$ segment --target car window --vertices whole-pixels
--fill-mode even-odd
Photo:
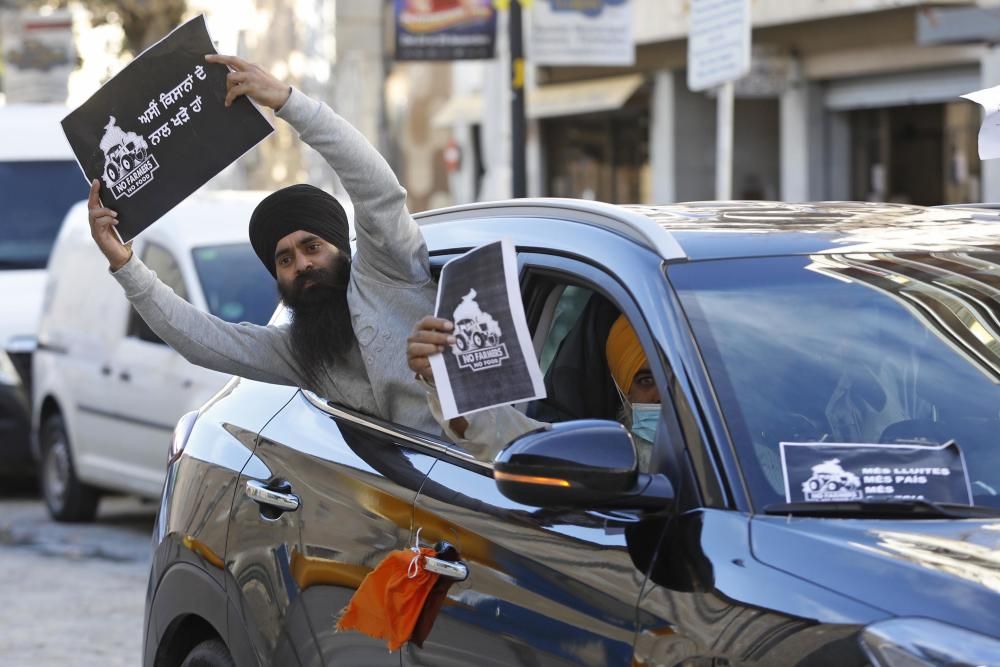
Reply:
[[[153,271],[157,274],[158,278],[175,292],[179,296],[185,300],[190,301],[179,264],[170,252],[161,246],[151,243],[146,246],[142,256],[143,262]],[[163,342],[149,327],[133,307],[131,307],[127,335],[151,343],[163,344]]]
[[[248,322],[261,325],[266,325],[274,312],[279,299],[275,286],[274,280],[253,251],[249,243],[237,243],[193,248],[192,255],[196,271],[209,311],[214,315],[229,322]]]
[[[143,253],[142,258],[147,267],[156,273],[159,279],[169,287],[179,296],[185,300],[190,302],[182,271],[177,261],[171,253],[163,247],[156,244],[149,243]]]
[[[545,337],[541,350],[540,361],[541,370],[544,374],[550,365],[559,345],[579,319],[593,291],[574,285],[569,285],[563,289],[555,306],[551,326]]]
[[[86,184],[75,161],[0,161],[0,192],[3,198],[3,205],[0,209],[0,269],[38,269],[45,268],[54,242],[66,213],[72,204],[86,197]]]
[[[757,507],[784,500],[780,442],[813,442],[887,444],[906,442],[941,444],[954,439],[964,454],[975,504],[1000,506],[1000,450],[996,438],[1000,425],[1000,317],[994,295],[1000,271],[1000,253],[937,253],[933,254],[814,256],[738,259],[671,266],[669,274],[689,319],[735,444]]]
[[[593,288],[574,284],[561,285],[546,281],[543,289],[560,293],[551,314],[537,312],[535,326],[547,326],[542,343],[542,366],[547,398],[531,403],[526,411],[529,416],[540,421],[555,422],[579,419],[602,419],[618,421],[628,428],[637,444],[641,469],[648,469],[656,429],[659,422],[659,397],[643,351],[636,337],[629,333],[630,326],[616,325],[622,311],[612,302]],[[630,384],[620,392],[616,387],[612,368],[622,371]],[[613,337],[612,351],[614,356],[610,365],[607,354],[609,336]],[[525,303],[540,301],[531,294],[525,293]],[[654,391],[643,394],[640,388],[652,386]],[[529,279],[525,288],[530,291],[533,284]]]

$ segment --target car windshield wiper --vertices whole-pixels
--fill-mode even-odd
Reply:
[[[901,518],[991,518],[1000,517],[1000,508],[973,506],[951,503],[937,503],[925,500],[880,500],[874,501],[804,502],[777,503],[764,507],[764,513],[771,515],[782,515],[828,517]]]

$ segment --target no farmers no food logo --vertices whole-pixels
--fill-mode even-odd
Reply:
[[[154,156],[149,153],[149,146],[144,137],[131,131],[126,131],[116,125],[116,118],[110,115],[108,124],[104,128],[105,132],[99,145],[105,156],[102,178],[105,184],[111,191],[116,200],[123,196],[130,197],[153,180],[153,173],[159,166]]]
[[[455,334],[456,342],[452,349],[460,368],[467,368],[476,371],[499,367],[509,356],[506,345],[501,342],[502,333],[499,324],[489,313],[483,312],[475,300],[476,291],[471,289],[454,311]]]

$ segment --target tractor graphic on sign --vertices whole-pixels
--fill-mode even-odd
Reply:
[[[802,491],[807,501],[840,501],[859,500],[863,498],[861,479],[855,474],[845,470],[841,467],[839,459],[833,458],[811,467],[812,474],[802,485]]]
[[[492,347],[499,345],[502,333],[499,325],[491,315],[482,311],[475,300],[476,291],[472,289],[464,297],[454,312],[456,346],[456,352],[463,352]]]
[[[116,124],[116,118],[110,115],[108,124],[104,127],[105,131],[99,145],[105,156],[102,177],[105,184],[114,194],[117,199],[120,194],[129,196],[151,180],[152,173],[158,166],[150,154],[148,144],[144,137],[134,132],[124,130]],[[153,162],[142,174],[143,178],[133,179],[137,182],[126,188],[119,185],[129,174],[148,161]]]

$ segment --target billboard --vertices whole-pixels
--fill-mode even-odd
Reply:
[[[448,60],[493,59],[495,52],[496,30],[496,13],[490,0],[395,0],[395,22],[396,26],[395,55],[396,60]]]

